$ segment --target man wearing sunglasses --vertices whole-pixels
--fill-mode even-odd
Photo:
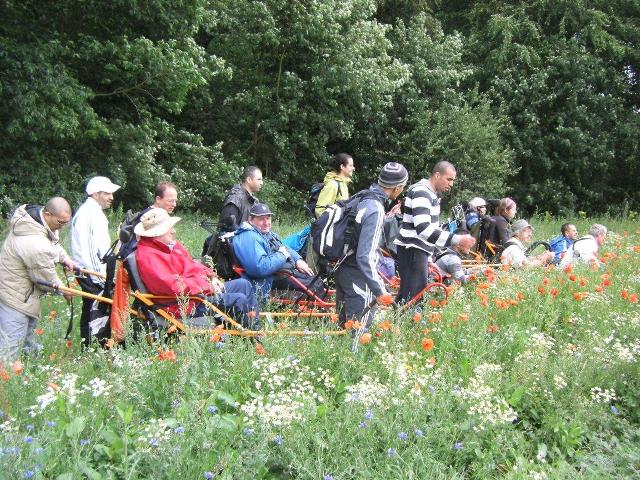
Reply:
[[[58,231],[71,221],[71,209],[65,198],[55,197],[49,200],[44,207],[37,205],[22,205],[14,212],[7,237],[0,252],[0,364],[4,361],[18,359],[23,343],[25,352],[38,352],[42,347],[35,342],[34,329],[40,315],[40,299],[46,290],[37,281],[42,281],[55,286],[63,285],[56,272],[56,264],[61,262],[68,271],[74,269],[74,264],[59,242]]]

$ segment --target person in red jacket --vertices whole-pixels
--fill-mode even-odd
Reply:
[[[251,283],[243,278],[222,283],[217,277],[214,271],[200,263],[193,260],[187,249],[177,240],[174,226],[181,218],[171,217],[163,208],[152,208],[142,216],[134,231],[140,237],[136,252],[136,260],[142,281],[149,292],[158,295],[171,295],[176,297],[176,301],[162,308],[177,318],[211,316],[211,312],[200,302],[193,300],[186,302],[180,302],[180,297],[199,295],[204,295],[212,303],[238,318],[246,328],[259,328],[256,299]],[[256,312],[255,318],[249,319],[248,312]]]

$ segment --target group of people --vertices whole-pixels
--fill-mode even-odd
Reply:
[[[256,197],[263,184],[262,172],[255,165],[244,169],[240,183],[232,188],[223,201],[219,221],[219,235],[233,232],[232,255],[239,268],[240,278],[223,282],[214,270],[195,260],[176,237],[175,225],[181,219],[172,215],[178,201],[178,189],[172,182],[157,184],[153,203],[135,216],[132,225],[134,235],[128,240],[112,244],[105,210],[110,208],[119,186],[103,175],[91,178],[85,187],[86,199],[73,216],[69,203],[61,197],[51,198],[44,206],[23,205],[14,212],[7,237],[0,253],[0,358],[17,358],[22,348],[28,352],[39,349],[33,333],[40,312],[40,299],[43,294],[63,284],[56,273],[56,264],[62,264],[67,271],[87,269],[100,275],[77,275],[82,291],[94,294],[102,292],[106,275],[105,258],[119,249],[123,259],[134,255],[142,283],[150,293],[175,296],[177,300],[162,306],[170,314],[183,317],[200,317],[211,315],[202,302],[180,302],[177,297],[202,295],[215,305],[234,315],[246,328],[260,328],[259,309],[272,289],[302,288],[323,294],[325,285],[299,253],[282,242],[271,229],[273,212]],[[430,175],[407,187],[402,208],[398,199],[408,185],[409,173],[404,166],[395,162],[386,163],[357,206],[354,229],[355,249],[334,270],[337,308],[341,325],[356,319],[368,327],[378,305],[387,303],[388,288],[379,271],[381,249],[385,244],[393,251],[400,279],[397,302],[406,302],[419,295],[429,280],[429,265],[433,264],[452,279],[465,283],[469,274],[462,266],[461,258],[472,249],[477,239],[470,233],[487,215],[487,203],[478,197],[469,202],[466,228],[452,232],[440,226],[440,197],[453,186],[457,173],[451,162],[441,161],[435,164]],[[511,223],[518,208],[511,198],[499,201],[493,223],[498,241],[503,247],[503,262],[515,265],[541,265],[553,261],[562,265],[578,260],[597,262],[597,252],[607,234],[606,227],[597,224],[591,227],[588,235],[579,239],[574,224],[562,225],[562,238],[552,243],[558,251],[531,258],[524,254],[525,245],[531,238],[533,228],[525,219]],[[351,155],[339,154],[334,157],[315,208],[317,217],[333,203],[350,198],[349,186],[355,168]],[[84,298],[80,329],[83,344],[90,344],[89,318],[93,300]],[[71,256],[60,246],[59,229],[71,223]]]
[[[484,199],[477,197],[469,202],[465,218],[466,228],[478,239],[482,237],[481,228],[488,225],[485,239],[497,252],[501,263],[515,267],[542,266],[552,264],[564,267],[579,260],[590,265],[600,266],[598,255],[599,248],[603,245],[606,239],[607,229],[604,225],[594,224],[590,227],[587,235],[579,238],[576,225],[572,223],[565,223],[561,226],[560,235],[553,238],[548,242],[549,250],[534,256],[527,256],[526,247],[532,240],[534,229],[526,220],[522,219],[513,222],[517,212],[517,204],[512,198],[504,198],[499,201],[495,209],[495,215],[487,216],[487,203]]]

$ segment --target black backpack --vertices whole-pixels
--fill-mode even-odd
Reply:
[[[327,208],[323,213],[312,225],[312,245],[314,250],[320,257],[332,262],[341,261],[357,249],[357,238],[355,238],[355,221],[360,201],[371,198],[377,198],[370,190],[364,190],[355,194],[347,200],[341,200]]]
[[[324,182],[318,182],[312,184],[309,188],[308,193],[308,197],[307,201],[304,206],[305,210],[312,218],[316,218],[315,210],[317,206],[318,199],[321,192],[324,187]],[[341,194],[341,183],[337,181],[336,182],[338,186],[338,191],[337,196],[339,197]]]

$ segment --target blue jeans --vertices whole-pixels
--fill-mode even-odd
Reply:
[[[235,279],[224,283],[225,288],[224,292],[207,298],[208,301],[223,310],[227,313],[239,319],[243,327],[256,330],[260,329],[258,310],[256,295],[251,282],[245,279]],[[204,303],[199,303],[193,312],[191,317],[203,317],[215,315]],[[252,320],[248,314],[250,312],[255,312],[255,316]]]
[[[19,356],[24,342],[24,348],[25,352],[38,351],[42,349],[42,345],[38,344],[35,340],[34,329],[38,320],[38,318],[28,316],[0,302],[0,360],[16,360]]]

